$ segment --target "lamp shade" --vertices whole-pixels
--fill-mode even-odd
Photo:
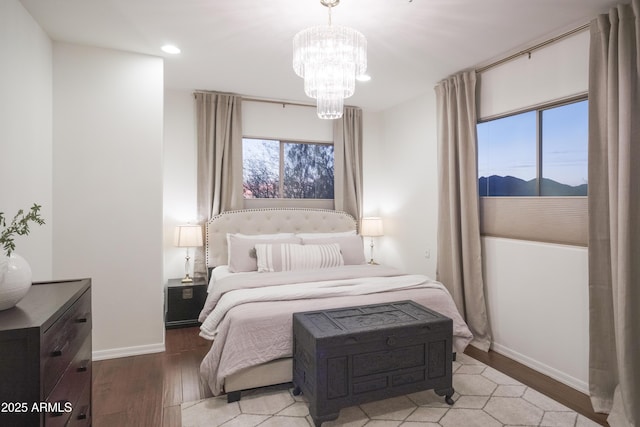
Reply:
[[[199,225],[186,224],[188,225],[180,225],[176,226],[175,230],[175,234],[174,245],[178,247],[198,247],[203,245],[202,227]]]
[[[383,229],[383,225],[382,218],[378,217],[370,217],[361,219],[361,235],[363,236],[372,237],[381,236],[384,234]]]

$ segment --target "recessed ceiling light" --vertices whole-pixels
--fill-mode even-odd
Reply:
[[[356,80],[360,81],[361,82],[366,82],[371,80],[371,76],[367,74],[364,74],[356,76]]]
[[[182,51],[179,48],[173,45],[163,45],[161,49],[165,52],[171,54],[178,54]]]

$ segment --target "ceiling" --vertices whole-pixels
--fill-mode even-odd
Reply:
[[[307,102],[312,101],[304,95],[302,79],[296,76],[291,65],[292,37],[303,28],[327,23],[327,9],[317,0],[21,0],[23,5],[53,40],[117,49],[165,57],[165,87],[171,89],[227,91],[256,97]],[[585,23],[619,2],[615,0],[343,0],[332,12],[333,23],[356,28],[367,37],[370,83],[357,83],[355,95],[345,103],[374,111],[383,110],[430,90],[438,81],[455,72],[481,64]],[[176,56],[165,54],[159,48],[168,42],[181,47],[182,53]]]

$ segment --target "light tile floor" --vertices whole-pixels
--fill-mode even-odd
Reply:
[[[442,398],[430,390],[342,409],[338,420],[323,423],[323,427],[343,426],[348,427],[461,427],[598,427],[596,423],[536,391],[464,354],[458,354],[458,359],[454,364],[453,384],[456,391],[453,406],[447,405]],[[288,387],[274,386],[243,393],[241,401],[228,404],[225,396],[206,399],[182,404],[182,427],[254,427],[309,427],[313,425],[304,396],[293,396]]]

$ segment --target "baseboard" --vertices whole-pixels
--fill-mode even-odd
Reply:
[[[529,357],[494,342],[491,346],[492,350],[541,373],[556,380],[585,394],[589,395],[589,388],[586,382],[571,376],[554,368]]]
[[[92,351],[92,360],[96,361],[124,357],[156,353],[165,351],[165,347],[164,343],[160,343],[156,344],[153,344],[129,347]]]

